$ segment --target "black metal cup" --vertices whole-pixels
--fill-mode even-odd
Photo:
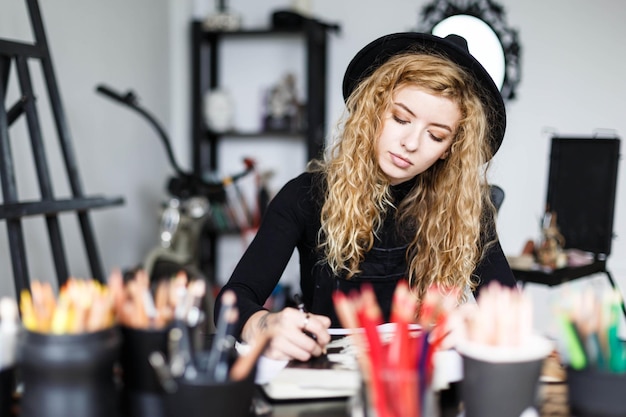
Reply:
[[[15,388],[15,367],[8,367],[0,370],[0,417],[10,417],[13,415],[11,410],[14,405],[14,396],[13,396]]]
[[[202,351],[195,355],[198,366],[197,376],[191,378],[181,377],[176,379],[176,388],[173,392],[165,394],[165,403],[166,417],[176,417],[180,416],[191,417],[249,417],[251,413],[252,398],[254,394],[255,387],[256,367],[244,380],[236,381],[215,382],[210,378],[204,365],[207,361],[208,351]]]
[[[484,361],[463,356],[464,376],[461,386],[466,417],[519,417],[526,409],[534,407],[536,403],[538,382],[542,365],[542,359],[521,362],[497,363]]]
[[[463,379],[461,383],[461,396],[466,417],[518,417],[527,410],[534,410],[537,402],[538,383],[544,361],[553,348],[552,342],[541,336],[533,335],[525,344],[518,346],[495,346],[483,345],[464,341],[457,344],[457,349],[461,355],[463,363]]]
[[[137,329],[121,326],[122,342],[120,360],[122,375],[121,406],[124,417],[161,417],[165,416],[164,405],[164,391],[155,371],[149,362],[150,355],[154,352],[159,352],[166,356],[168,329]]]
[[[626,374],[622,373],[614,373],[604,372],[592,369],[576,370],[567,368],[568,401],[571,413],[578,417],[622,417],[626,416],[626,403],[623,396],[626,392]]]
[[[177,379],[177,391],[166,395],[166,417],[184,416],[189,417],[204,417],[208,416],[215,417],[250,417],[252,400],[255,387],[254,382],[254,377],[240,381],[229,381],[222,383],[210,383],[191,380]]]
[[[22,332],[18,346],[18,361],[23,390],[20,402],[20,417],[119,417],[118,391],[115,383],[113,371],[119,356],[120,336],[118,327],[113,328],[91,333],[61,335],[36,333],[28,331]]]

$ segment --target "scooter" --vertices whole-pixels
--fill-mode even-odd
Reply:
[[[221,219],[225,214],[222,209],[227,189],[236,185],[238,180],[255,172],[255,160],[245,157],[243,170],[234,175],[211,181],[206,180],[193,173],[187,172],[181,169],[174,156],[168,134],[156,118],[147,110],[139,105],[139,101],[133,90],[121,94],[102,84],[96,87],[96,91],[122,105],[137,112],[148,121],[157,132],[167,154],[169,162],[175,173],[168,181],[167,188],[170,197],[162,206],[160,212],[159,243],[145,257],[142,263],[136,266],[131,273],[138,269],[143,269],[150,277],[152,283],[172,276],[181,271],[185,271],[190,279],[203,278],[210,286],[215,283],[210,282],[200,268],[200,248],[201,236],[209,222],[219,210]],[[207,291],[207,303],[206,310],[210,313],[213,308],[213,291]],[[211,326],[213,320],[206,320]]]

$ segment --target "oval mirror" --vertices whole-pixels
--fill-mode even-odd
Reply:
[[[497,35],[490,26],[478,18],[468,15],[456,15],[447,18],[435,25],[432,30],[432,34],[442,37],[452,34],[460,35],[466,39],[470,53],[482,64],[491,76],[497,86],[501,90],[504,83],[505,75],[505,57],[503,48]]]
[[[422,10],[418,31],[431,33],[438,36],[443,37],[453,33],[464,37],[467,41],[470,52],[482,64],[492,77],[499,88],[505,100],[515,98],[515,91],[520,79],[520,46],[517,40],[517,32],[506,25],[503,8],[490,0],[434,0],[431,4],[427,4]]]

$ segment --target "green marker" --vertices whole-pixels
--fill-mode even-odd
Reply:
[[[587,362],[586,356],[582,345],[582,341],[580,340],[572,322],[563,314],[559,314],[558,317],[563,333],[565,344],[569,357],[571,369],[580,370],[586,366]]]

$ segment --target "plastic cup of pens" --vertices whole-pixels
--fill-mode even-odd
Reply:
[[[113,417],[118,415],[117,390],[113,373],[114,366],[119,357],[120,335],[117,326],[93,332],[72,334],[54,334],[25,331],[21,334],[18,347],[20,377],[23,384],[23,392],[20,402],[20,417],[27,417]]]
[[[152,329],[153,328],[140,329],[121,326],[122,342],[120,357],[120,363],[122,371],[121,409],[125,417],[160,417],[165,415],[164,406],[164,396],[165,392],[156,373],[154,368],[150,363],[150,356],[153,354],[166,356],[168,335],[168,328]]]
[[[553,349],[553,345],[551,341],[544,337],[533,335],[521,345],[511,346],[495,346],[466,341],[462,341],[457,344],[457,350],[461,355],[463,362],[463,379],[461,383],[461,395],[466,417],[486,417],[519,416],[527,410],[532,410],[536,404],[538,383],[543,363]]]
[[[419,393],[420,387],[418,373],[413,370],[384,369],[381,373],[381,380],[384,391],[385,398],[387,399],[387,409],[389,417],[415,417],[421,415],[421,406],[418,399],[425,397]]]

